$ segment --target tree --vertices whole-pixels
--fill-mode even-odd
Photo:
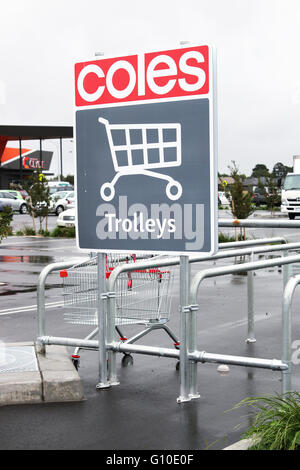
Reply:
[[[268,177],[269,175],[269,171],[265,164],[256,164],[252,171],[252,175],[250,176],[258,178],[263,177]]]
[[[268,208],[272,213],[273,211],[275,206],[277,206],[280,204],[281,198],[279,194],[278,193],[278,186],[276,180],[272,177],[274,176],[271,176],[265,180],[268,187],[268,192],[266,195],[266,203]]]
[[[261,181],[259,177],[258,179],[257,187],[259,190],[260,194],[264,195],[268,194],[267,193],[265,186]]]
[[[244,219],[253,213],[252,194],[250,191],[244,191],[243,184],[243,179],[244,179],[240,173],[235,161],[232,161],[232,166],[229,167],[231,173],[231,177],[234,179],[234,183],[231,185],[232,211],[233,216],[239,219]]]
[[[285,167],[281,162],[277,162],[274,166],[273,168],[272,175],[277,178],[281,178],[285,176],[286,174]]]
[[[283,165],[281,162],[277,162],[274,166],[273,168],[272,175],[276,180],[277,186],[278,188],[281,187],[284,180],[288,172],[293,172],[293,168],[288,166]]]
[[[34,231],[36,232],[36,228],[35,219],[38,218],[39,220],[39,232],[42,232],[42,224],[45,219],[46,223],[46,232],[48,228],[48,219],[50,203],[50,189],[44,175],[40,171],[35,171],[30,178],[29,183],[26,184],[26,189],[29,195],[27,200],[29,212],[32,218]]]
[[[62,181],[64,181],[69,182],[73,187],[74,183],[74,175],[68,174],[67,176],[63,177],[62,176]]]
[[[9,235],[11,234],[12,230],[11,230],[12,210],[10,206],[4,206],[2,207],[2,211],[0,214],[0,242]]]

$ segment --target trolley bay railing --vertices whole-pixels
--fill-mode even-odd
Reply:
[[[126,264],[118,266],[112,271],[99,296],[99,303],[102,314],[98,316],[99,337],[98,341],[85,339],[50,337],[45,335],[45,312],[43,308],[38,309],[39,323],[39,332],[37,341],[41,348],[46,344],[64,344],[69,346],[99,349],[99,388],[105,388],[118,383],[116,371],[116,356],[117,352],[123,352],[175,358],[180,360],[180,390],[178,402],[188,401],[199,396],[197,388],[197,362],[225,363],[250,367],[258,367],[285,372],[289,377],[290,371],[290,364],[285,360],[275,360],[215,354],[197,350],[197,323],[198,309],[197,298],[198,288],[204,279],[230,274],[245,272],[252,273],[256,270],[277,266],[283,266],[285,270],[283,274],[284,286],[288,285],[288,274],[286,267],[291,264],[300,262],[300,255],[289,256],[289,250],[300,249],[300,243],[285,244],[282,238],[283,245],[255,246],[249,246],[245,248],[224,250],[211,257],[203,257],[193,256],[187,261],[186,257],[170,257],[166,256],[142,261],[137,260],[134,265]],[[115,329],[116,304],[115,287],[118,277],[122,273],[136,270],[160,268],[178,265],[182,266],[184,261],[190,263],[202,261],[210,261],[238,256],[251,256],[258,253],[278,252],[282,251],[284,256],[270,260],[256,261],[202,270],[194,275],[190,286],[190,279],[186,275],[188,269],[184,269],[181,276],[180,339],[180,350],[139,345],[116,341],[114,333]],[[39,282],[38,296],[42,292],[46,277],[42,271]],[[56,269],[70,268],[62,263],[54,263],[55,268],[46,267],[48,273]],[[282,385],[284,391],[286,388],[287,380],[283,380]],[[287,315],[283,315],[283,322],[287,321]],[[108,373],[106,358],[107,353],[109,358],[108,365]],[[37,305],[41,306],[41,298]]]

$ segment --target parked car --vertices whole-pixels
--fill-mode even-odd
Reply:
[[[8,192],[13,195],[19,198],[20,199],[26,200],[26,199],[28,196],[28,194],[26,190],[21,189],[15,190],[17,189],[9,189],[4,191]]]
[[[50,190],[50,195],[51,195],[57,192],[64,191],[69,191],[74,190],[74,187],[70,185],[60,185],[58,186],[49,186]]]
[[[218,191],[218,204],[220,203],[222,205],[230,205],[230,202],[227,197],[225,193],[226,192]]]
[[[25,214],[28,212],[26,203],[23,199],[16,196],[5,190],[0,190],[0,202],[4,205],[9,205],[11,206],[13,211],[17,211],[21,213],[21,214]]]
[[[11,204],[10,203],[8,204],[1,201],[0,202],[0,212],[3,212],[4,209],[2,209],[6,206],[8,206],[12,208]]]
[[[265,205],[266,203],[267,193],[265,192],[263,192],[257,188],[256,189],[253,194],[253,203],[257,206],[261,205]]]
[[[57,226],[64,227],[74,227],[75,225],[75,218],[76,214],[75,212],[75,208],[71,208],[73,209],[68,209],[60,213],[57,219]]]
[[[51,203],[50,206],[50,212],[54,212],[57,216],[58,215],[67,209],[70,209],[74,207],[75,203],[75,196],[74,191],[61,191],[54,193],[50,198]]]

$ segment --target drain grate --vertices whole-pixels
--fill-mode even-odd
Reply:
[[[2,343],[0,346],[0,373],[15,372],[34,372],[39,370],[34,346],[6,346]]]

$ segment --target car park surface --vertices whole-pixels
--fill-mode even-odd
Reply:
[[[227,411],[245,397],[277,392],[281,390],[280,373],[248,368],[230,366],[230,372],[221,376],[217,371],[217,364],[198,364],[198,387],[201,397],[188,403],[177,404],[176,399],[179,393],[179,374],[172,359],[135,355],[133,365],[122,366],[122,354],[117,355],[117,373],[121,384],[105,391],[96,391],[95,387],[98,377],[98,353],[91,351],[82,351],[79,372],[83,383],[86,401],[78,403],[63,403],[9,406],[0,408],[0,449],[7,449],[174,449],[220,449],[238,440],[251,421],[246,410]],[[273,358],[281,358],[281,312],[282,272],[277,269],[256,271],[254,281],[255,297],[256,343],[248,345],[245,341],[247,330],[247,284],[245,276],[226,276],[215,279],[207,279],[199,291],[198,347],[209,352]],[[49,263],[74,258],[84,259],[87,255],[76,250],[75,240],[26,237],[11,237],[0,243],[0,258],[2,263],[0,316],[1,320],[1,337],[5,342],[33,340],[36,334],[36,283],[41,270]],[[58,274],[53,273],[48,277],[46,293],[46,334],[71,337],[85,337],[92,328],[82,325],[64,324],[63,315],[61,280]],[[179,330],[179,273],[176,267],[169,326],[178,334]],[[271,234],[272,229],[247,229],[247,235],[259,237],[283,235],[291,241],[299,240],[299,229],[279,230]],[[172,348],[169,338],[160,331],[155,331],[139,343]],[[300,316],[296,314],[300,306],[300,288],[295,294],[293,305],[293,341],[299,340],[300,328]],[[300,389],[300,365],[294,365],[293,386]],[[200,269],[211,267],[212,263],[205,262],[191,265],[192,275]],[[137,331],[137,326],[129,326],[125,333],[129,335]],[[56,216],[50,216],[51,224],[56,224]],[[14,214],[14,222],[23,217]],[[226,260],[224,264],[232,264],[235,260]],[[226,212],[222,210],[222,217],[226,216]],[[224,262],[218,261],[217,267]]]
[[[230,444],[238,439],[248,421],[241,418],[245,411],[224,412],[246,396],[280,390],[280,374],[252,369],[232,367],[228,375],[221,376],[214,365],[199,365],[199,390],[202,398],[189,403],[178,405],[176,399],[179,389],[179,374],[173,360],[135,355],[133,366],[123,367],[121,361],[122,355],[117,356],[120,385],[101,392],[95,390],[98,375],[97,352],[86,351],[81,354],[81,365],[79,373],[83,381],[86,401],[81,403],[10,406],[0,409],[0,431],[2,436],[0,448],[17,449],[111,449],[117,443],[117,449],[144,449],[147,442],[147,449],[205,449],[209,444],[214,449]],[[203,307],[199,313],[198,341],[205,350],[238,354],[279,357],[280,349],[277,339],[280,335],[280,308],[278,304],[281,276],[275,269],[272,273],[258,274],[257,291],[257,345],[248,345],[244,342],[246,331],[246,318],[241,313],[245,307],[242,294],[246,291],[246,280],[232,277],[215,280],[208,280],[201,296]],[[12,291],[10,295],[2,297],[6,303],[2,306],[2,337],[7,341],[32,339],[35,330],[36,316],[35,310],[21,311],[16,309],[14,314],[3,315],[5,308],[35,304],[35,282],[43,265],[71,256],[78,256],[73,241],[59,240],[53,241],[28,239],[22,248],[15,245],[18,239],[11,239],[1,247],[0,252],[4,259],[7,283],[2,292]],[[52,274],[46,293],[47,317],[47,332],[63,336],[82,337],[89,333],[88,327],[64,324],[62,316],[62,307],[49,305],[62,300],[59,275]],[[174,285],[171,325],[178,332],[178,284]],[[172,346],[160,331],[147,338],[147,344],[155,345]],[[269,293],[272,300],[265,311],[266,282],[269,277]],[[20,257],[19,261],[10,261],[9,256]],[[238,431],[234,427],[242,421],[243,425]],[[193,265],[193,273],[200,267]],[[129,332],[133,332],[134,328],[130,327]],[[176,271],[176,283],[179,279]],[[72,427],[72,433],[67,432]]]

